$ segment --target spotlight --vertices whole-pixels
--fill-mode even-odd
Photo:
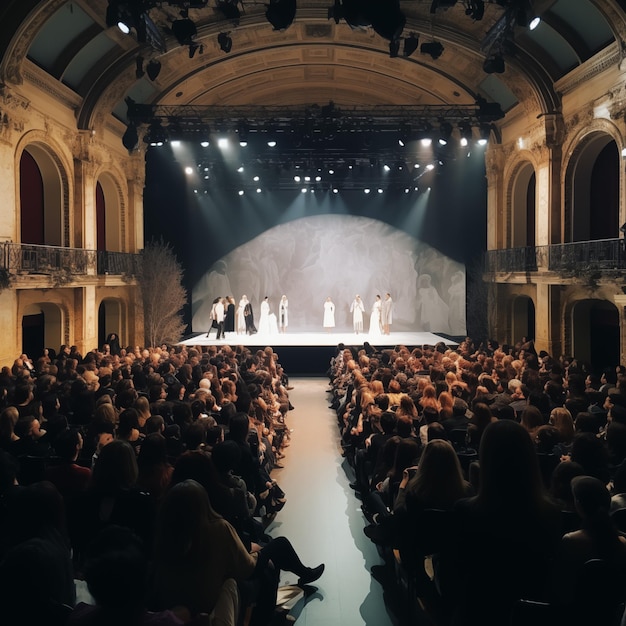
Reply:
[[[189,175],[193,174],[194,169],[190,166],[186,166],[188,167],[185,167],[185,174]]]
[[[205,148],[209,147],[210,144],[209,141],[203,141],[200,143],[201,147]]]
[[[274,140],[271,140],[267,141],[267,146],[272,148],[276,146],[277,144],[278,143]]]
[[[232,48],[232,39],[229,34],[230,33],[224,32],[220,32],[217,38],[217,41],[219,45],[221,50],[226,53],[230,52]]]
[[[447,145],[451,137],[452,132],[453,128],[449,122],[445,121],[441,121],[439,128],[439,141],[440,145]]]
[[[190,59],[194,58],[194,57],[197,51],[199,54],[203,54],[204,48],[202,44],[197,44],[199,43],[192,42],[189,46],[189,57]]]
[[[466,0],[466,7],[465,12],[467,16],[471,17],[471,19],[478,21],[482,19],[484,15],[485,8],[485,4],[484,0]]]
[[[171,24],[171,32],[176,38],[180,45],[191,45],[193,38],[197,33],[197,29],[195,23],[187,17],[182,19],[176,20]]]
[[[480,138],[477,143],[482,146],[487,144],[490,136],[491,128],[490,124],[480,124]]]
[[[420,53],[430,55],[433,60],[438,59],[442,54],[444,50],[444,46],[439,42],[434,41],[421,44],[420,49]]]
[[[156,120],[151,123],[144,139],[145,142],[154,147],[160,147],[165,143],[167,139],[167,135],[165,130],[162,126],[160,121]]]
[[[122,137],[122,144],[130,153],[137,148],[138,142],[138,136],[137,129],[134,123],[130,123]]]
[[[432,142],[432,139],[429,137],[425,137],[421,139],[420,142],[422,146],[427,147],[431,146]]]
[[[151,59],[146,68],[146,72],[148,76],[151,81],[155,81],[159,75],[162,67],[160,62],[155,59]]]
[[[267,20],[272,26],[274,30],[285,30],[292,24],[296,14],[296,0],[270,0],[269,5],[266,5],[266,11],[265,15]]]
[[[245,120],[240,120],[237,127],[237,132],[239,139],[240,146],[245,147],[247,144],[249,133],[249,123]]]
[[[460,143],[461,147],[467,147],[472,137],[472,128],[470,124],[465,122],[459,123],[459,132],[461,136]]]
[[[483,63],[483,71],[488,74],[497,73],[503,73],[505,70],[505,66],[504,59],[500,54],[487,57]]]
[[[235,26],[239,26],[240,15],[240,11],[238,7],[238,0],[218,0],[216,8],[221,11],[226,18],[232,21]]]
[[[141,79],[145,74],[143,67],[143,64],[144,60],[142,56],[138,56],[136,59],[136,67],[135,74],[137,79]]]
[[[238,195],[243,196],[244,194],[244,190],[239,190],[238,193]]]
[[[529,26],[529,30],[533,31],[537,28],[541,21],[541,17],[537,16],[530,21]]]
[[[419,41],[418,35],[412,31],[409,36],[404,39],[403,56],[408,57],[416,51],[418,47]]]

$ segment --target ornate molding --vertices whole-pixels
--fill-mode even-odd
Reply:
[[[494,146],[490,146],[490,148],[486,151],[485,156],[486,174],[489,181],[495,180],[493,179],[503,172],[503,170],[505,159],[505,152],[503,148]]]
[[[24,73],[24,78],[29,82],[51,96],[65,106],[72,110],[76,111],[82,102],[82,98],[77,94],[44,71],[33,64],[29,62],[25,64]]]
[[[29,48],[37,33],[49,18],[53,14],[67,2],[67,0],[50,0],[39,3],[38,7],[29,15],[30,19],[25,20],[17,31],[4,54],[3,61],[0,67],[0,81],[18,85],[23,84],[22,65]]]
[[[579,66],[555,83],[555,90],[562,96],[567,94],[574,90],[582,84],[610,68],[618,65],[622,59],[623,55],[620,43],[614,42]]]

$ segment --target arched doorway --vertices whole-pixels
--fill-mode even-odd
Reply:
[[[96,194],[95,201],[96,205],[97,227],[97,250],[102,251],[123,251],[123,242],[121,211],[120,197],[117,186],[110,175],[105,174],[98,179],[95,190]]]
[[[606,366],[620,364],[620,338],[619,315],[616,305],[604,300],[590,299],[577,302],[572,309],[572,349],[573,355],[577,360],[589,363],[594,371],[600,373]]]
[[[513,343],[520,341],[523,336],[530,340],[535,338],[535,308],[533,300],[527,296],[519,296],[514,299],[512,306],[512,321],[511,325],[512,335],[511,339]]]
[[[588,136],[576,150],[568,166],[566,176],[565,221],[565,242],[573,242],[617,238],[619,234],[619,190],[620,156],[616,142],[609,134],[597,132]]]
[[[511,199],[511,214],[510,237],[511,247],[535,246],[536,202],[536,176],[532,164],[526,162],[519,171],[514,181]]]
[[[60,246],[64,245],[64,228],[63,224],[64,202],[64,187],[61,173],[56,163],[50,154],[43,148],[35,144],[30,144],[22,153],[19,166],[20,176],[20,233],[21,243]]]
[[[125,336],[123,325],[122,304],[119,300],[113,299],[104,299],[100,304],[98,312],[98,344],[100,349],[105,342],[107,336],[111,333],[117,334],[122,342]]]
[[[53,348],[57,353],[63,342],[62,331],[62,313],[60,308],[54,304],[48,303],[37,303],[26,306],[22,318],[22,352],[28,354],[30,358],[36,359],[42,354],[44,348]]]

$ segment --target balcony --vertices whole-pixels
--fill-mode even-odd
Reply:
[[[63,275],[68,277],[92,275],[137,275],[141,254],[89,250],[74,248],[4,242],[1,249],[2,259],[2,267],[11,274],[44,275],[56,276]]]
[[[487,251],[484,258],[485,273],[524,273],[542,270],[555,272],[565,276],[575,276],[579,274],[598,273],[626,270],[626,255],[624,251],[624,240],[618,238],[601,240],[506,249]]]

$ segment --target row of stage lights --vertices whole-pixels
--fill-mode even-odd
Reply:
[[[315,187],[302,187],[299,191],[303,194],[309,193],[313,194],[329,192],[337,195],[340,191],[338,187],[334,186],[326,189]],[[388,192],[401,191],[405,194],[416,193],[420,192],[421,188],[417,186],[405,187],[403,188],[391,187],[387,189]],[[375,194],[385,194],[385,189],[381,187],[374,188],[368,187],[364,187],[361,191],[366,195]],[[209,193],[208,189],[201,190],[203,189],[194,188],[194,194],[201,195],[199,194],[208,195]],[[246,191],[243,189],[238,189],[237,193],[240,197],[246,195]],[[253,190],[256,194],[260,194],[264,191],[260,186]],[[424,191],[430,191],[432,187],[428,186]]]
[[[255,145],[260,144],[269,148],[283,147],[289,149],[331,145],[339,138],[349,142],[358,139],[364,148],[371,147],[375,139],[391,137],[402,148],[413,142],[418,141],[424,146],[429,146],[434,142],[444,146],[456,139],[461,147],[465,147],[475,140],[480,145],[485,145],[488,141],[492,126],[486,123],[476,126],[466,123],[459,123],[456,129],[448,122],[440,122],[438,129],[430,127],[400,129],[396,132],[386,131],[375,132],[358,129],[332,134],[318,133],[314,135],[304,135],[294,132],[273,132],[269,130],[255,133]],[[185,141],[192,141],[207,149],[215,143],[219,149],[227,149],[235,143],[244,148],[250,145],[252,138],[249,133],[234,131],[230,137],[222,135],[212,142],[207,129],[203,132],[196,131],[192,136],[185,137]],[[144,142],[153,147],[161,147],[168,143],[174,147],[181,145],[180,132],[172,132],[168,127],[164,127],[158,122],[153,122],[148,128],[144,136]],[[130,124],[123,138],[124,145],[130,150],[137,146],[138,138],[136,128]]]
[[[295,167],[295,173],[280,178],[270,175],[249,175],[243,165],[237,168],[238,178],[228,180],[221,176],[215,177],[221,181],[221,186],[238,190],[239,195],[244,195],[247,190],[253,193],[261,193],[265,190],[276,189],[298,190],[302,193],[331,192],[335,194],[341,190],[357,190],[367,194],[382,194],[386,191],[410,193],[421,191],[417,181],[437,168],[445,164],[441,161],[435,161],[422,167],[418,162],[410,166],[403,162],[397,162],[392,166],[384,165],[373,173],[370,167],[347,165],[340,166],[343,172],[337,171],[332,165],[325,170],[317,168],[314,174],[305,168]],[[190,179],[190,183],[200,182],[203,187],[194,189],[194,193],[208,193],[208,182],[211,178],[211,168],[199,163],[197,168],[186,166],[184,171]],[[357,174],[354,179],[349,175],[353,169]]]

